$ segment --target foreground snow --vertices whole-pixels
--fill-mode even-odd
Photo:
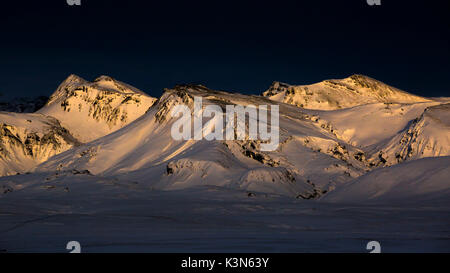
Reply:
[[[448,252],[450,203],[435,202],[411,205],[393,204],[329,204],[324,202],[300,200],[274,195],[257,193],[249,197],[248,192],[232,190],[220,187],[206,186],[174,191],[152,191],[141,187],[139,183],[71,174],[45,188],[40,184],[26,191],[13,192],[0,199],[0,249],[9,252],[65,252],[67,242],[75,240],[81,243],[83,252],[368,252],[365,248],[368,241],[375,240],[380,241],[383,252]]]
[[[304,200],[282,195],[239,189],[228,186],[205,186],[200,184],[182,189],[156,190],[149,181],[138,181],[126,176],[108,175],[96,176],[86,171],[71,170],[6,177],[0,179],[0,244],[0,250],[11,252],[65,252],[66,243],[73,240],[81,242],[83,252],[366,252],[366,243],[373,240],[381,242],[383,252],[449,252],[450,224],[450,186],[448,182],[450,157],[417,160],[379,169],[346,184],[318,200]]]

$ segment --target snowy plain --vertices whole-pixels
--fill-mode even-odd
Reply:
[[[134,185],[124,184],[108,185],[107,179],[87,178],[71,179],[60,184],[61,188],[47,189],[34,189],[42,194],[20,192],[0,200],[0,247],[5,252],[69,252],[65,248],[68,241],[79,241],[83,252],[286,252],[341,252],[366,253],[366,243],[374,240],[380,242],[383,252],[449,252],[450,224],[448,216],[450,212],[449,202],[377,203],[330,203],[321,201],[293,199],[289,197],[258,193],[250,198],[246,192],[211,186],[206,186],[174,191],[140,190]],[[70,187],[70,193],[63,191],[65,186]]]

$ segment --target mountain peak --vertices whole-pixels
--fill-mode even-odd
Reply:
[[[108,76],[100,76],[91,83],[75,75],[70,75],[57,89],[50,98],[45,107],[38,111],[39,113],[55,117],[79,139],[83,142],[87,142],[105,135],[121,128],[145,113],[156,100],[138,89],[129,85],[113,79]]]
[[[115,93],[134,94],[138,94],[148,96],[146,93],[134,87],[122,82],[116,80],[109,76],[102,75],[98,77],[92,82],[90,82],[74,74],[71,74],[59,85],[55,92],[51,95],[47,105],[54,103],[55,101],[59,101],[63,98],[67,98],[76,95],[77,92],[80,91],[87,94],[92,92],[96,93],[100,92]]]
[[[377,80],[366,75],[360,74],[353,74],[350,76],[346,78],[349,79],[362,79],[375,80]]]
[[[98,77],[94,80],[94,82],[107,81],[114,81],[114,79],[112,77],[104,75],[102,75]]]
[[[71,82],[83,83],[87,82],[86,80],[75,74],[71,74],[62,82],[65,83],[73,83]]]
[[[334,81],[339,81],[345,83],[361,88],[368,88],[374,90],[374,91],[383,87],[386,87],[398,91],[405,92],[390,86],[380,81],[365,75],[359,74],[354,74],[342,80],[336,80]],[[328,81],[332,81],[334,80],[330,80]]]
[[[345,108],[372,103],[409,103],[431,101],[425,98],[408,93],[367,76],[358,74],[355,74],[343,79],[332,79],[309,85],[291,85],[279,82],[273,82],[269,89],[262,94],[273,100],[299,106],[303,108],[321,110],[332,110]]]

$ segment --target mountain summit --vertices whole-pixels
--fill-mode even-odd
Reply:
[[[108,134],[130,123],[145,113],[156,100],[138,89],[107,76],[101,76],[92,82],[89,82],[75,75],[70,75],[66,80],[62,82],[46,104],[38,113],[58,119],[63,127],[67,128],[76,138],[82,142],[88,142]]]
[[[18,113],[0,112],[0,176],[26,172],[55,155],[65,151],[73,147],[96,139],[111,133],[127,125],[145,113],[156,100],[138,89],[107,76],[101,76],[91,83],[75,75],[71,75],[63,81],[47,102],[44,107],[35,113]]]
[[[307,109],[326,110],[334,110],[372,103],[409,103],[426,102],[431,100],[418,96],[413,95],[366,76],[360,75],[353,75],[344,79],[325,80],[321,82],[309,85],[291,85],[275,81],[263,95],[275,101],[291,104]]]

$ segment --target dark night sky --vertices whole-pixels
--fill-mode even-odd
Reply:
[[[366,0],[334,1],[311,0],[305,1],[199,1],[191,0],[154,2],[124,0],[120,1],[82,0],[81,7],[69,7],[64,0],[42,1],[2,1],[0,8],[0,90],[6,97],[50,95],[71,72],[91,81],[102,73],[133,85],[154,96],[160,96],[164,87],[172,87],[178,83],[201,83],[213,89],[257,94],[263,91],[275,80],[296,84],[308,84],[330,78],[342,78],[355,73],[364,74],[410,92],[426,96],[449,96],[450,56],[450,36],[449,1],[404,1],[382,0],[382,6],[368,6]]]

